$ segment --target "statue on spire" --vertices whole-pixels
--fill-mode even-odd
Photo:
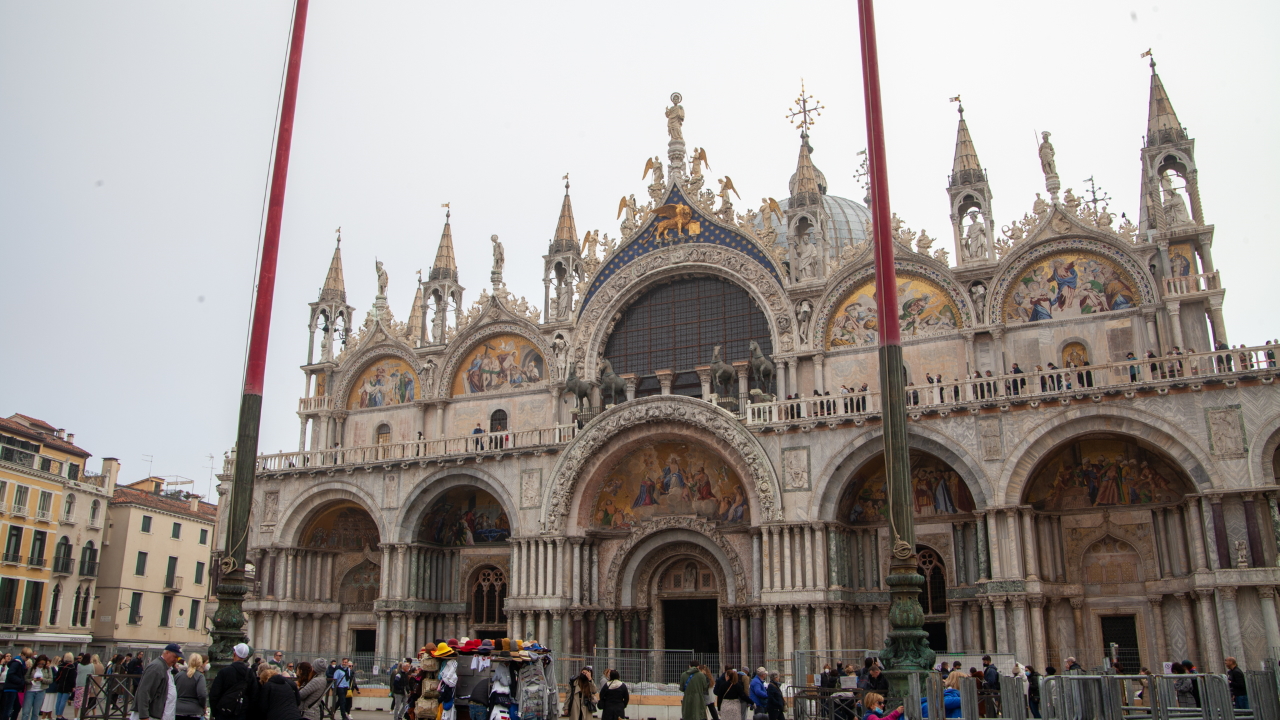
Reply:
[[[672,143],[683,143],[682,126],[685,116],[685,112],[681,104],[682,96],[680,93],[676,92],[669,97],[673,105],[665,110],[665,114],[667,119],[667,129]]]
[[[378,293],[378,297],[385,297],[387,285],[388,285],[388,275],[384,269],[382,261],[375,260],[376,271],[377,275]]]
[[[1042,140],[1039,146],[1039,156],[1042,167],[1042,171],[1046,177],[1057,175],[1056,169],[1055,152],[1054,148],[1049,140],[1051,133],[1047,131],[1041,132]]]

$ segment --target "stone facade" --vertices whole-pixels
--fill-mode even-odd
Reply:
[[[407,655],[427,641],[465,635],[534,638],[557,649],[697,647],[751,665],[791,658],[794,651],[880,648],[887,632],[889,525],[885,521],[874,302],[867,300],[871,266],[865,208],[827,194],[806,129],[790,198],[738,214],[723,181],[719,195],[703,188],[700,164],[689,165],[678,121],[646,206],[624,197],[621,241],[576,232],[567,192],[546,259],[546,312],[507,292],[497,237],[491,289],[463,313],[449,226],[406,324],[395,321],[381,292],[362,327],[351,327],[338,253],[312,317],[323,347],[306,366],[299,451],[261,457],[249,534],[257,581],[246,605],[254,647]],[[926,619],[933,643],[951,652],[1009,652],[1040,670],[1073,654],[1096,666],[1113,641],[1143,666],[1187,656],[1214,670],[1229,653],[1255,664],[1280,644],[1275,596],[1280,528],[1274,458],[1280,443],[1280,408],[1272,347],[1207,352],[1227,344],[1221,284],[1212,264],[1213,227],[1202,222],[1192,151],[1152,68],[1152,117],[1144,157],[1142,226],[1115,223],[1105,204],[1082,202],[1046,168],[1046,198],[995,239],[988,183],[962,115],[949,195],[959,265],[893,218],[904,331],[918,548],[930,578]],[[692,332],[697,358],[673,349],[666,364],[643,352]],[[695,307],[692,324],[663,328],[639,316],[679,312]],[[705,620],[696,637],[672,638],[691,613]],[[746,308],[722,327],[708,312],[721,306]]]

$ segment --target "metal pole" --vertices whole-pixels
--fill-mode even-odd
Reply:
[[[226,543],[220,563],[222,572],[217,589],[218,608],[212,620],[210,656],[216,665],[231,663],[233,645],[246,641],[241,603],[247,590],[244,577],[249,517],[256,467],[263,386],[282,216],[306,20],[309,0],[296,0],[270,192],[267,219],[264,234],[238,425],[233,483],[230,495]]]
[[[890,235],[890,208],[877,50],[872,0],[858,0],[868,141],[868,156],[873,222],[876,299],[880,326],[879,353],[886,480],[890,505],[891,561],[887,583],[890,588],[892,601],[889,618],[891,628],[881,659],[887,668],[897,695],[904,696],[908,689],[908,672],[931,669],[936,657],[923,630],[923,611],[917,598],[925,580],[917,571],[917,562],[905,410],[905,369],[902,353],[893,244]]]

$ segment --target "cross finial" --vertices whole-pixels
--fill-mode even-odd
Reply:
[[[566,194],[568,191],[570,186],[569,179],[569,174],[567,171],[563,177],[563,179],[565,182]]]
[[[796,109],[792,111],[786,116],[793,125],[798,125],[804,134],[816,121],[816,117],[820,115],[824,106],[817,102],[813,96],[806,93],[803,78],[801,78],[801,93],[795,101]],[[798,116],[800,118],[799,122],[795,121]]]

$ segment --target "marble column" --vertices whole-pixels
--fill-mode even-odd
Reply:
[[[1026,563],[1027,580],[1038,581],[1040,576],[1038,544],[1038,537],[1035,531],[1035,520],[1032,509],[1028,507],[1021,510],[1020,513],[1023,525],[1023,542],[1026,546],[1024,551]],[[1041,663],[1035,667],[1042,669],[1044,665]]]
[[[1251,567],[1264,567],[1266,564],[1264,556],[1259,525],[1257,518],[1257,510],[1253,493],[1243,493],[1242,498],[1243,510],[1246,523],[1246,531],[1250,553]]]
[[[1155,642],[1154,652],[1156,658],[1169,658],[1168,645],[1166,634],[1167,631],[1163,615],[1163,595],[1150,595],[1147,599],[1151,609],[1153,621],[1153,626],[1149,636],[1153,638]]]
[[[1012,608],[1014,637],[1010,643],[1019,658],[1031,658],[1032,654],[1030,634],[1027,615],[1027,600],[1025,596],[1017,595],[1010,598],[1010,604]]]
[[[1280,648],[1280,625],[1278,625],[1276,601],[1275,603],[1276,590],[1274,586],[1265,585],[1256,587],[1259,598],[1260,606],[1267,638],[1268,655],[1276,648]]]
[[[757,529],[752,529],[751,534],[752,548],[751,569],[752,579],[751,577],[752,600],[757,601],[759,600],[763,584],[762,545],[761,532]]]
[[[794,535],[790,526],[782,527],[784,578],[783,590],[790,591],[795,589],[792,560],[792,554]]]
[[[1271,525],[1272,530],[1270,543],[1272,548],[1276,551],[1276,565],[1280,567],[1280,504],[1277,499],[1277,493],[1273,491],[1265,493],[1268,502]]]
[[[780,657],[779,648],[779,637],[777,612],[778,606],[771,605],[764,608],[765,622],[765,657],[762,662],[766,667],[776,659]]]
[[[991,579],[1004,579],[1001,548],[1005,545],[1001,541],[1001,536],[998,532],[997,517],[998,510],[986,513],[987,535],[987,540],[989,551]]]
[[[1221,495],[1211,495],[1209,499],[1213,529],[1213,536],[1216,552],[1212,555],[1211,560],[1216,560],[1218,564],[1211,569],[1226,569],[1234,567],[1228,541]]]
[[[1085,635],[1085,630],[1083,616],[1083,610],[1084,602],[1083,598],[1074,597],[1069,599],[1072,609],[1073,614],[1074,636],[1074,644],[1076,649],[1082,648],[1086,647],[1089,642]]]
[[[1238,587],[1225,585],[1218,588],[1219,611],[1217,617],[1223,645],[1223,654],[1233,656],[1243,660],[1245,656],[1242,638],[1240,632],[1240,619],[1236,599]]]
[[[1009,555],[1008,559],[1012,566],[1005,576],[1020,580],[1025,578],[1024,549],[1020,531],[1019,512],[1017,508],[1009,508],[1005,510],[1006,529],[1008,542]]]
[[[975,525],[977,538],[975,552],[977,562],[979,579],[980,583],[990,580],[990,574],[987,562],[988,541],[986,517],[987,513],[979,511]]]
[[[984,652],[996,652],[995,625],[993,604],[990,598],[980,598],[980,604],[983,617],[983,648]]]
[[[1196,623],[1190,599],[1187,593],[1183,592],[1174,594],[1181,607],[1183,618],[1183,637],[1185,646],[1181,657],[1188,658],[1201,656],[1196,639]]]
[[[984,650],[983,639],[980,632],[981,626],[980,613],[983,607],[979,602],[970,601],[965,604],[968,615],[968,620],[966,624],[963,651],[968,654],[974,654]]]
[[[1186,500],[1185,511],[1185,517],[1189,532],[1195,571],[1199,572],[1208,570],[1207,551],[1200,497],[1191,497]]]
[[[1210,672],[1223,672],[1222,653],[1219,641],[1217,622],[1217,615],[1214,609],[1214,591],[1210,589],[1196,589],[1201,647],[1202,666]]]
[[[802,540],[803,557],[802,572],[798,574],[801,579],[803,588],[807,590],[814,587],[814,581],[815,559],[813,549],[813,532],[810,526],[801,526],[796,529]]]
[[[794,606],[784,605],[780,608],[782,615],[782,666],[784,674],[790,675],[793,671],[791,660],[796,649],[795,638],[795,620]],[[797,682],[791,678],[790,682]]]
[[[751,617],[751,626],[750,630],[751,646],[751,653],[762,663],[767,651],[765,623],[764,616],[765,612],[764,608],[757,606],[750,609]]]
[[[1031,596],[1030,601],[1030,608],[1031,656],[1033,665],[1038,671],[1042,671],[1046,667],[1047,647],[1044,619],[1044,606],[1045,600],[1043,596]]]

